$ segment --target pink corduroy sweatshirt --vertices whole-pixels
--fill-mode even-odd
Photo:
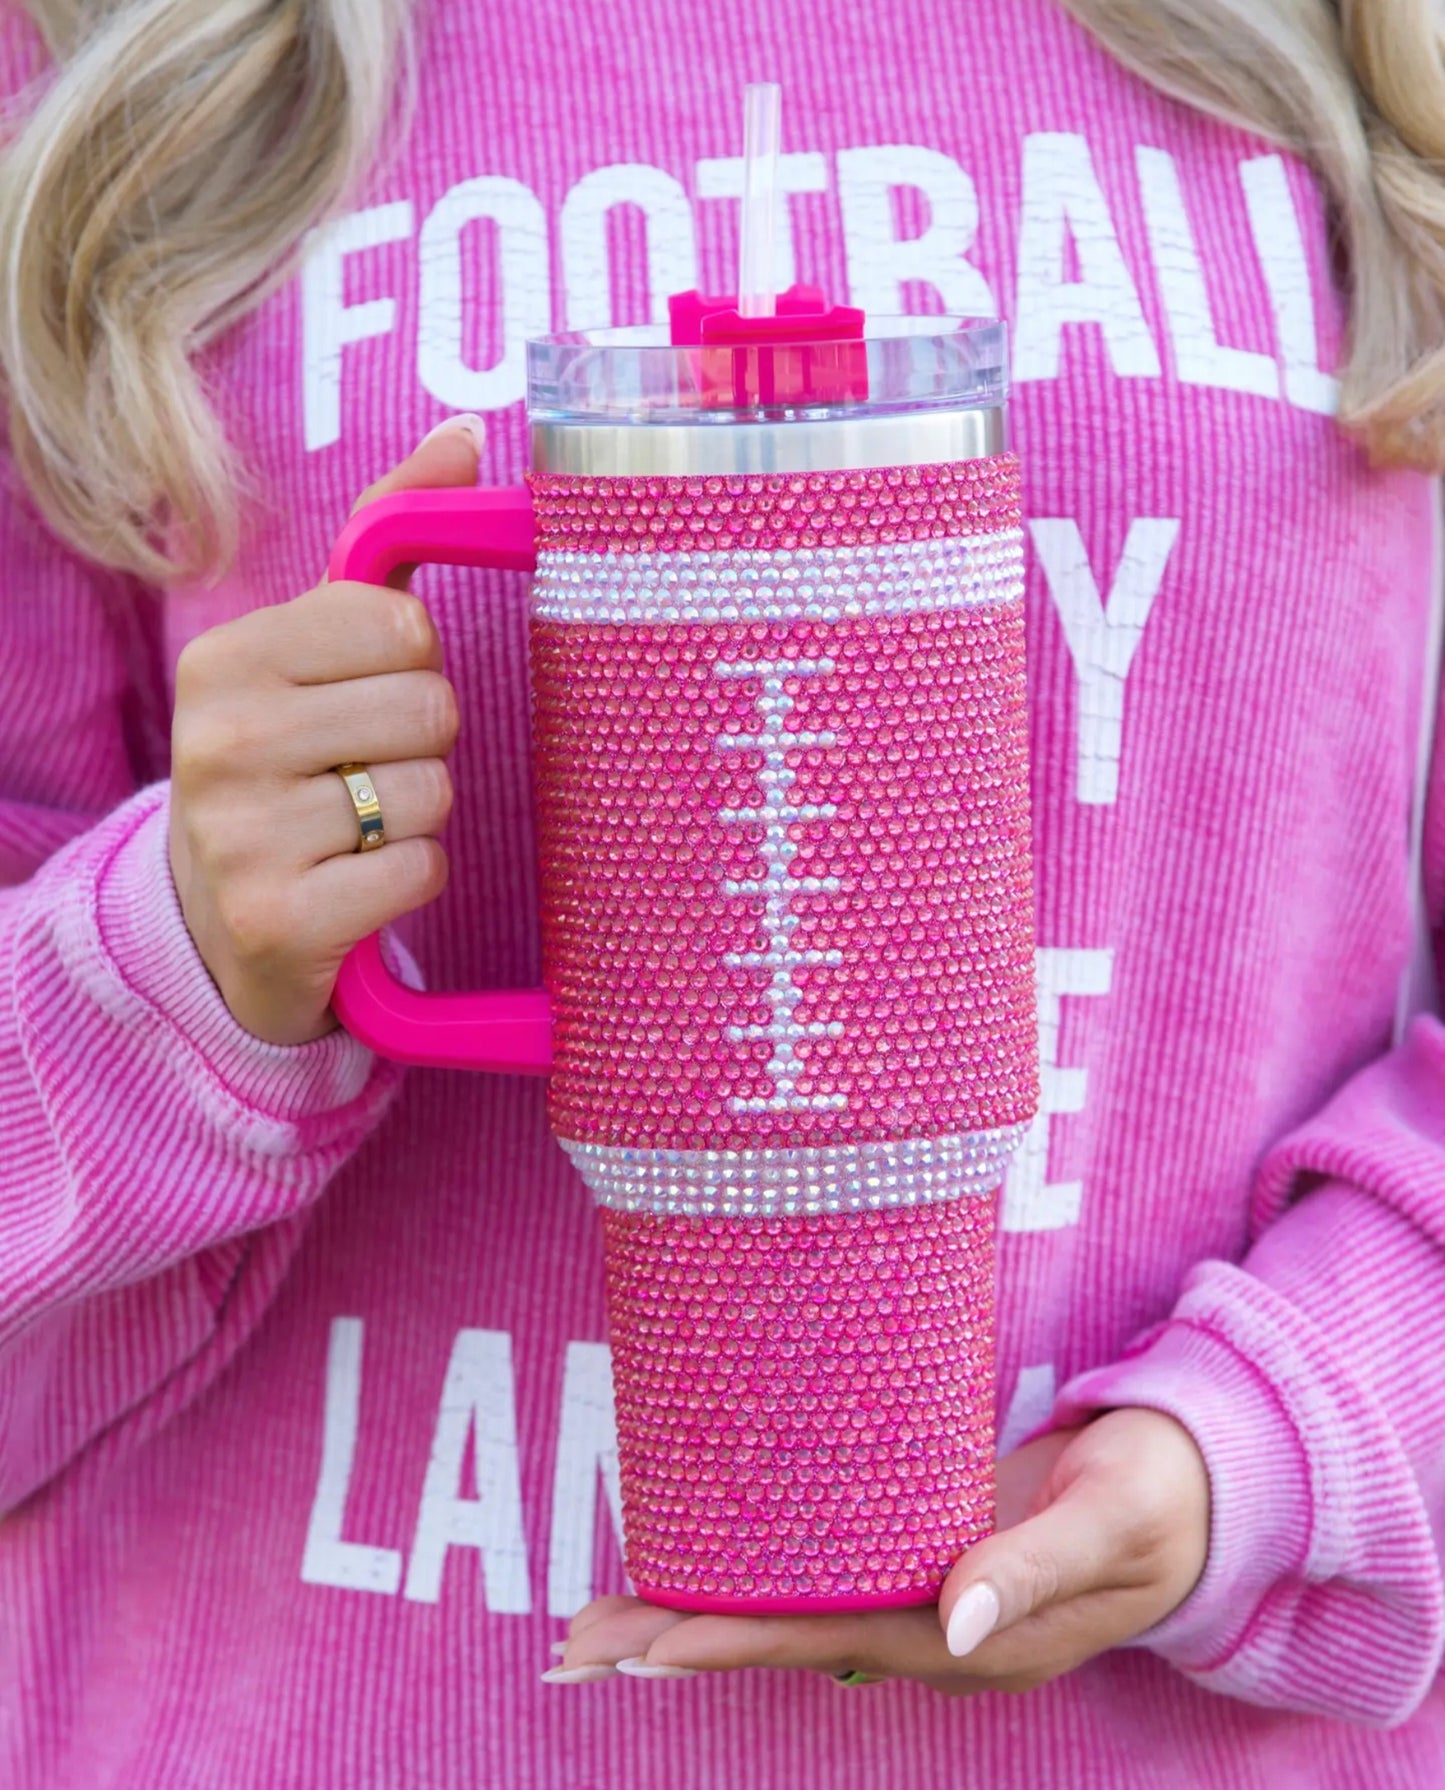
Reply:
[[[218,589],[153,593],[80,562],[43,529],[11,475],[0,511],[0,1719],[4,1790],[1173,1790],[1425,1790],[1445,1782],[1445,1593],[1445,1031],[1424,1016],[1392,1047],[1392,1015],[1412,936],[1409,842],[1434,565],[1434,490],[1420,475],[1371,469],[1332,421],[1344,314],[1322,194],[1303,165],[1163,99],[1117,67],[1049,1],[768,0],[724,13],[700,0],[434,0],[419,23],[416,117],[345,212],[309,238],[300,270],[211,355],[207,370],[253,489],[239,565]],[[196,632],[313,584],[353,497],[452,410],[486,418],[485,482],[513,481],[524,467],[523,340],[553,327],[655,316],[672,289],[726,287],[736,252],[740,86],[759,77],[784,83],[788,254],[799,274],[868,309],[999,312],[1012,324],[1013,431],[1024,467],[1044,1106],[1001,1203],[998,1420],[1003,1450],[1044,1425],[1131,1403],[1173,1413],[1199,1441],[1214,1491],[1208,1569],[1188,1601],[1156,1629],[1028,1696],[947,1700],[906,1682],[856,1692],[809,1673],[544,1686],[549,1644],[591,1596],[624,1589],[598,1223],[548,1129],[538,1081],[394,1069],[340,1033],[294,1050],[257,1042],[231,1019],[186,932],[167,867],[167,727],[175,655]],[[530,986],[539,975],[522,579],[425,574],[463,714],[448,891],[399,933],[431,987]],[[5,92],[45,77],[37,39],[7,7],[0,42]],[[1445,917],[1445,773],[1425,816],[1428,902]]]

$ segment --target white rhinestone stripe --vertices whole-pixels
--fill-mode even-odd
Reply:
[[[760,993],[771,1014],[765,1023],[729,1026],[728,1037],[734,1041],[764,1038],[773,1048],[766,1070],[773,1087],[769,1096],[733,1096],[728,1104],[734,1113],[844,1110],[849,1102],[844,1094],[803,1094],[795,1085],[806,1067],[796,1052],[805,1039],[843,1036],[842,1022],[799,1022],[795,1010],[807,997],[794,979],[794,971],[815,962],[842,964],[841,950],[802,952],[791,943],[800,918],[790,910],[793,898],[800,893],[837,892],[840,878],[795,876],[790,869],[799,849],[791,828],[806,824],[804,807],[789,802],[789,792],[799,772],[786,762],[789,754],[841,743],[835,732],[789,729],[785,724],[797,701],[786,687],[789,682],[832,677],[837,665],[828,657],[715,662],[715,678],[757,681],[757,732],[721,735],[714,743],[718,752],[761,756],[755,775],[762,807],[723,810],[718,817],[723,824],[755,824],[754,815],[763,817],[763,836],[755,848],[762,865],[761,877],[722,881],[724,896],[762,896],[766,907],[760,923],[767,949],[725,953],[721,961],[728,967],[766,972],[766,983]],[[810,818],[833,819],[837,806],[822,804],[806,810]]]
[[[733,621],[817,619],[827,622],[880,615],[907,614],[1009,602],[1023,595],[1023,536],[1019,529],[990,534],[828,548],[750,549],[612,554],[569,550],[540,552],[532,597],[534,616],[544,620],[580,623],[713,623]]]
[[[667,1216],[766,1217],[850,1212],[934,1203],[993,1191],[1028,1127],[1020,1125],[954,1136],[814,1147],[725,1150],[675,1150],[606,1146],[560,1140],[600,1206]]]

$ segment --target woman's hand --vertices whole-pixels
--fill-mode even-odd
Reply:
[[[998,1463],[998,1531],[956,1562],[936,1606],[839,1616],[765,1617],[685,1616],[626,1598],[602,1598],[578,1613],[552,1681],[587,1682],[618,1668],[632,1676],[672,1676],[762,1666],[916,1679],[950,1695],[1032,1689],[1154,1626],[1184,1601],[1202,1573],[1209,1545],[1210,1495],[1206,1464],[1188,1432],[1172,1418],[1145,1408],[1108,1411],[1085,1426],[1046,1434]]]
[[[333,1028],[328,1007],[337,970],[347,950],[363,937],[437,896],[447,879],[446,857],[435,837],[449,816],[452,794],[445,759],[457,732],[457,700],[444,674],[437,632],[423,604],[400,588],[324,583],[289,603],[261,609],[198,637],[179,657],[173,739],[170,860],[184,918],[205,963],[236,1020],[257,1037],[283,1046],[310,1040]],[[457,416],[364,495],[362,503],[401,489],[475,484],[482,425]],[[370,765],[386,825],[386,845],[358,856],[358,822],[346,788],[332,767],[355,760]]]

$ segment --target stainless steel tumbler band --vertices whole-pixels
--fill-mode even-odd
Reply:
[[[951,463],[997,455],[1007,448],[1006,420],[1002,406],[966,410],[914,410],[907,413],[815,418],[797,422],[726,422],[667,424],[645,427],[608,422],[591,423],[535,421],[531,430],[532,466],[538,472],[583,477],[642,477],[713,476],[860,469]]]

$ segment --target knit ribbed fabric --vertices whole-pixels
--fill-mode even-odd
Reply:
[[[1394,992],[1410,947],[1407,833],[1432,570],[1433,492],[1415,475],[1371,470],[1330,418],[1343,317],[1321,197],[1301,165],[1164,100],[1117,68],[1049,1],[776,0],[723,12],[698,0],[432,0],[418,39],[417,114],[345,214],[310,240],[303,269],[213,352],[207,369],[252,489],[241,562],[218,589],[151,594],[76,562],[43,529],[13,481],[0,504],[0,1004],[0,1784],[7,1790],[1041,1790],[1431,1790],[1445,1780],[1440,1547],[1445,1535],[1445,1032],[1425,1018],[1391,1051]],[[196,632],[314,583],[354,496],[452,409],[486,417],[486,482],[515,481],[525,462],[520,343],[542,329],[645,318],[676,287],[730,283],[742,83],[781,80],[797,272],[868,309],[1000,310],[1013,325],[1013,427],[1024,475],[1044,1112],[1006,1185],[999,1262],[998,1420],[1005,1449],[1044,1423],[1133,1402],[1177,1415],[1208,1457],[1215,1508],[1208,1567],[1194,1595],[1152,1633],[1025,1697],[948,1700],[903,1682],[852,1692],[808,1673],[547,1687],[538,1680],[573,1610],[623,1584],[598,1227],[585,1193],[547,1131],[538,1081],[392,1069],[340,1034],[292,1051],[258,1043],[232,1021],[190,942],[167,871],[166,728],[175,655]],[[532,986],[538,975],[522,580],[423,573],[463,712],[447,892],[398,932],[432,987]],[[41,68],[33,34],[2,10],[5,91]],[[1445,914],[1445,799],[1434,799],[1426,844],[1432,910]]]

